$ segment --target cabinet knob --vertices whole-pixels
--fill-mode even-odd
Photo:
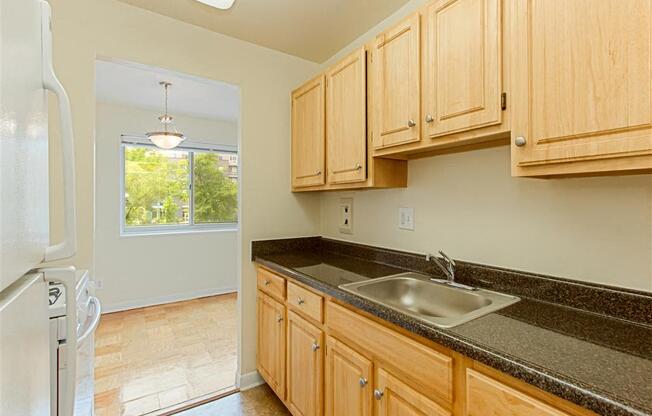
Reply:
[[[430,123],[434,121],[434,119],[431,114],[427,114],[425,117],[425,121],[428,123]]]
[[[276,320],[276,321],[280,323],[281,322],[283,321],[283,317],[281,315],[277,315]]]
[[[363,388],[368,384],[368,380],[366,378],[362,377],[359,380],[359,384],[361,388]]]
[[[527,142],[525,137],[523,136],[518,136],[517,138],[516,136],[514,143],[517,147],[521,147],[525,145]]]
[[[269,286],[271,282],[268,280],[264,280],[264,284],[265,286]]]
[[[313,352],[317,351],[320,347],[320,345],[316,342],[318,341],[314,341],[311,347],[311,348]]]
[[[315,175],[319,176],[317,175],[321,175],[321,173],[322,173],[320,169],[318,169],[315,174]]]
[[[377,389],[375,389],[374,392],[374,396],[376,400],[381,400],[384,394],[381,390]]]
[[[297,304],[300,305],[304,304],[305,302],[305,300],[300,297],[298,297],[297,300]]]
[[[410,119],[409,119],[407,124],[409,128],[416,126],[416,122],[414,120]]]

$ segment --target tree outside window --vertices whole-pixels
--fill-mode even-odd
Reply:
[[[184,150],[185,149],[163,150],[151,146],[124,144],[124,223],[125,231],[156,227],[164,228],[171,226],[182,227],[186,226],[231,223],[237,223],[238,195],[238,154],[227,152]]]

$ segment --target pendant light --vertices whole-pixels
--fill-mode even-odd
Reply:
[[[158,117],[159,120],[163,126],[162,131],[147,132],[146,135],[153,144],[160,148],[168,150],[176,147],[187,138],[181,133],[177,132],[173,124],[173,117],[168,114],[168,88],[172,85],[170,82],[162,81],[158,84],[163,86],[165,91],[165,112],[162,116]],[[169,131],[170,127],[174,131]]]

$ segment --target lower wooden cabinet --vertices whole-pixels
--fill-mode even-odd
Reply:
[[[332,416],[346,415],[351,416],[372,416],[373,389],[372,380],[372,362],[368,359],[334,338],[329,336],[327,340],[325,394],[325,416]]]
[[[264,293],[258,290],[257,305],[257,321],[258,325],[257,346],[257,366],[258,370],[264,379],[282,400],[285,398],[285,363],[286,341],[285,310],[285,306]]]
[[[287,405],[294,416],[321,416],[323,412],[323,357],[324,353],[323,342],[323,331],[293,312],[288,312],[288,335],[287,340],[288,344],[287,371],[287,394],[286,401]]]
[[[258,371],[294,416],[598,416],[592,412],[443,347],[404,333],[388,324],[338,303],[324,294],[295,282],[285,282],[284,277],[259,267],[257,363]],[[271,278],[278,278],[284,281],[265,285]],[[284,290],[287,283],[287,297]]]
[[[413,389],[386,370],[382,368],[378,368],[376,375],[376,379],[374,395],[377,402],[376,407],[376,416],[451,416],[451,413],[441,407],[431,400],[425,395]]]
[[[492,378],[471,369],[466,369],[466,392],[467,416],[569,416],[569,414],[556,409],[530,396],[520,392]]]

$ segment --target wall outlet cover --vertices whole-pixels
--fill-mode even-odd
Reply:
[[[353,233],[353,198],[341,198],[339,201],[339,222],[338,226],[340,233],[349,234]]]
[[[414,208],[401,207],[399,210],[399,229],[414,231],[415,227],[415,219]]]

